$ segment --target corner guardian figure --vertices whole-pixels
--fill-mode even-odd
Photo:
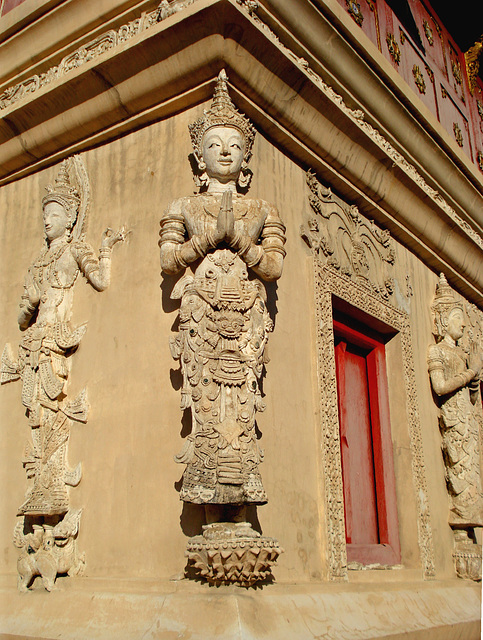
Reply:
[[[248,185],[250,173],[247,164],[250,158],[255,132],[249,120],[234,107],[227,90],[227,77],[223,69],[218,77],[212,105],[189,129],[199,171],[196,179],[201,193],[172,201],[162,219],[159,244],[162,270],[172,275],[192,266],[192,272],[183,276],[174,287],[172,298],[181,299],[179,332],[171,341],[172,357],[180,360],[183,379],[181,408],[191,409],[192,431],[177,462],[186,464],[180,496],[183,501],[205,505],[207,525],[223,521],[245,523],[245,535],[258,535],[245,522],[246,504],[260,505],[268,501],[258,468],[264,456],[258,445],[255,429],[255,413],[264,409],[259,386],[264,364],[264,350],[273,324],[266,307],[266,293],[262,280],[275,281],[281,276],[284,257],[285,228],[275,207],[263,200],[244,197],[241,193]]]

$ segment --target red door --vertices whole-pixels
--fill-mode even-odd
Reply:
[[[374,332],[357,330],[336,320],[334,324],[336,368],[340,427],[340,434],[347,550],[348,560],[364,563],[394,564],[400,562],[400,550],[389,413],[388,393],[384,341],[376,339]]]

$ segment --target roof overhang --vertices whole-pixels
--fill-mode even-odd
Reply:
[[[483,304],[482,234],[483,216],[481,181],[474,168],[455,150],[455,144],[424,109],[415,109],[398,94],[396,75],[390,67],[375,69],[352,47],[343,18],[335,9],[328,17],[305,0],[266,0],[255,16],[233,0],[198,0],[177,13],[114,46],[29,93],[0,112],[0,185],[13,181],[74,153],[100,144],[210,99],[216,74],[225,66],[230,80],[232,99],[270,140],[304,168],[310,168],[337,193],[387,229],[436,271],[444,271],[453,285],[473,302]]]

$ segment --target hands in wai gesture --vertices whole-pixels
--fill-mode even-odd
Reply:
[[[230,190],[223,192],[220,209],[217,219],[217,224],[215,232],[213,234],[213,240],[217,245],[224,241],[231,245],[232,245],[235,237],[235,230],[232,197],[232,193]]]

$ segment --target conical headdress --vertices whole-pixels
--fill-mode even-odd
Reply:
[[[256,131],[248,118],[236,109],[228,93],[227,84],[228,79],[224,68],[218,76],[211,107],[205,111],[202,117],[193,123],[189,125],[191,140],[194,150],[199,158],[202,154],[202,143],[203,137],[208,130],[217,126],[227,126],[232,127],[240,131],[245,139],[245,149],[244,160],[248,162],[251,156],[251,151]]]
[[[55,180],[55,186],[49,185],[46,188],[48,193],[42,200],[42,207],[51,202],[56,202],[63,206],[66,212],[69,217],[71,226],[75,224],[81,199],[78,189],[72,185],[68,168],[68,159],[62,162],[60,168],[58,175]]]
[[[457,298],[454,292],[448,283],[445,275],[441,272],[439,281],[436,287],[436,293],[431,308],[433,315],[434,328],[433,331],[434,335],[442,337],[446,334],[449,314],[453,309],[460,309],[464,311],[463,303]]]

